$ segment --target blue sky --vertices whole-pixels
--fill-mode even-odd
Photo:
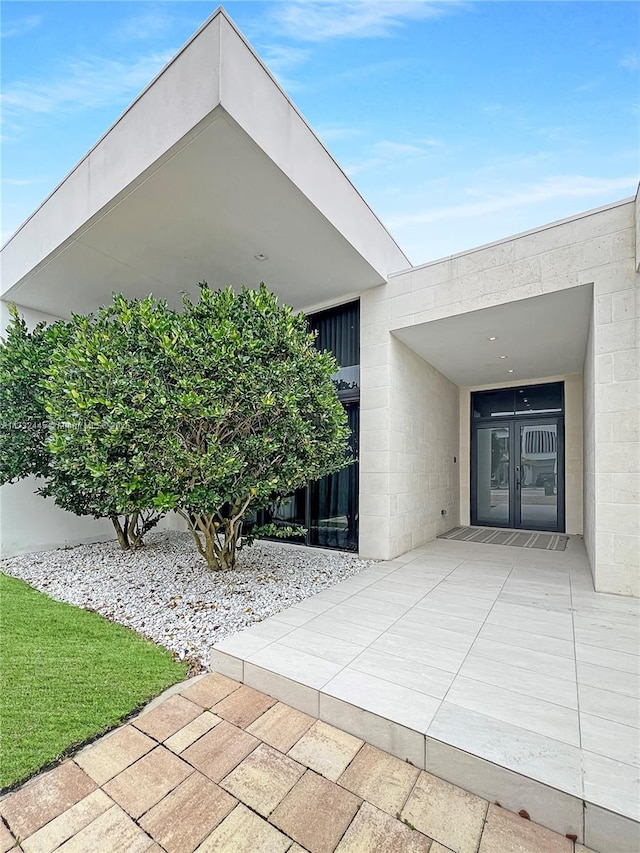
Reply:
[[[246,2],[226,2],[226,9],[414,264],[422,263],[633,195],[638,177],[640,99],[639,94],[638,3],[556,0],[489,2],[374,0]],[[40,203],[218,4],[207,2],[131,2],[127,1],[2,2],[2,235],[5,240]]]

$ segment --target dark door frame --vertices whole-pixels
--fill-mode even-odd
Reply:
[[[541,414],[537,416],[532,415],[503,417],[499,419],[487,418],[473,420],[471,424],[471,469],[470,473],[471,499],[471,524],[489,527],[503,527],[527,530],[546,530],[554,532],[565,532],[565,450],[564,415],[545,416]],[[532,526],[521,523],[521,493],[520,481],[522,464],[521,459],[520,427],[527,425],[544,425],[555,424],[557,432],[557,525],[552,526],[544,525]],[[490,427],[502,428],[509,430],[509,470],[508,474],[509,498],[508,524],[477,519],[477,430]]]

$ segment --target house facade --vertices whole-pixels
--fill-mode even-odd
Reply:
[[[110,300],[114,289],[136,297],[152,292],[178,307],[182,291],[205,279],[213,286],[267,283],[282,300],[310,315],[321,344],[333,350],[339,362],[338,389],[349,415],[359,465],[296,494],[270,511],[276,520],[301,522],[309,531],[308,545],[357,549],[365,557],[391,559],[460,524],[583,535],[597,591],[640,596],[640,274],[640,227],[638,199],[630,199],[414,268],[224,12],[218,9],[1,250],[3,329],[8,302],[17,304],[29,322],[90,311]],[[7,554],[110,536],[110,524],[70,516],[33,494],[33,480],[1,488],[2,547]]]

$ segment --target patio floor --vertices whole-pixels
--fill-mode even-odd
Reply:
[[[581,538],[572,537],[564,553],[438,539],[396,560],[382,562],[214,646],[211,667],[367,741],[450,782],[513,811],[526,810],[533,820],[562,834],[573,834],[594,850],[636,853],[640,848],[639,600],[595,593]]]
[[[209,674],[173,688],[131,723],[104,737],[48,773],[42,774],[0,801],[0,853],[15,849],[30,853],[250,853],[474,853],[587,853],[586,848],[433,776],[358,739],[219,674]]]

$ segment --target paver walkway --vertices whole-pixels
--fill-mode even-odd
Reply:
[[[148,707],[142,715],[0,800],[0,853],[16,848],[29,853],[193,853],[369,853],[447,853],[590,853],[584,847],[433,776],[346,733],[215,672],[185,682]]]

